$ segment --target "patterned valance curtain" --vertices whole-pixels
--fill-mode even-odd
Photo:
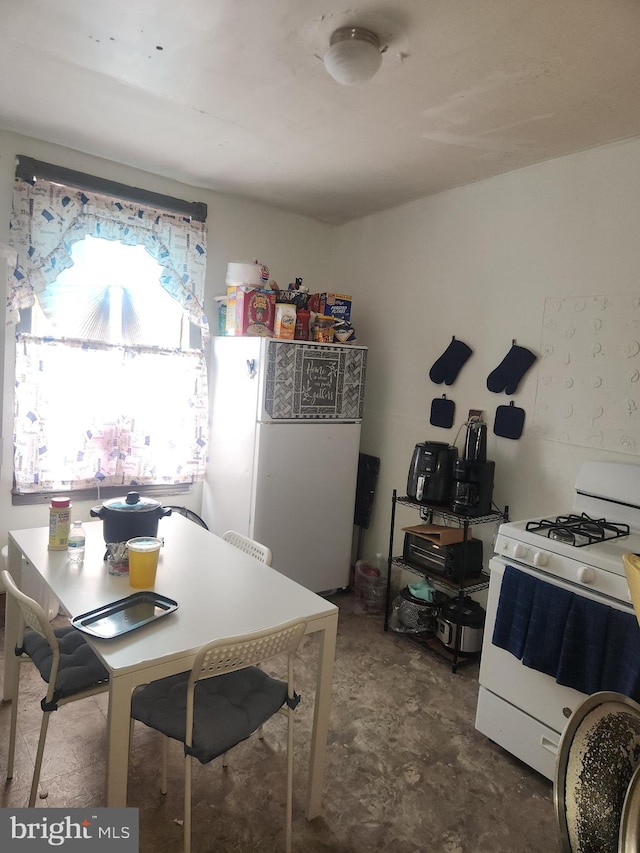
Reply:
[[[143,246],[162,267],[161,285],[185,310],[190,320],[202,330],[202,350],[180,350],[18,334],[17,340],[14,421],[14,491],[19,494],[113,486],[186,484],[204,478],[207,445],[208,401],[204,345],[209,335],[203,304],[206,255],[206,224],[190,218],[39,179],[35,185],[16,180],[10,229],[10,244],[18,255],[15,270],[10,270],[7,299],[7,322],[18,322],[21,309],[28,308],[65,269],[73,265],[70,251],[74,243],[89,236]]]
[[[208,322],[203,308],[206,264],[206,223],[168,212],[103,195],[42,180],[33,184],[17,180],[14,189],[9,244],[17,252],[16,268],[10,273],[7,294],[7,323],[18,323],[20,309],[31,307],[37,296],[67,268],[72,266],[71,249],[74,243],[88,236],[119,241],[126,245],[143,245],[149,253],[164,269],[160,281],[163,288],[183,306],[192,322],[202,329],[204,342],[208,336]]]

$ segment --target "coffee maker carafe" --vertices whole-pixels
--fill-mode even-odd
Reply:
[[[487,425],[480,421],[473,421],[468,424],[463,458],[454,461],[453,473],[452,510],[458,514],[476,517],[491,513],[495,462],[486,459]]]
[[[473,421],[468,424],[463,459],[469,462],[482,462],[486,461],[487,425],[481,421]]]

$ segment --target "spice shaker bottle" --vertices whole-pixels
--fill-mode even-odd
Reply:
[[[70,525],[70,515],[71,503],[69,497],[56,497],[51,499],[49,515],[49,537],[48,550],[67,550]]]

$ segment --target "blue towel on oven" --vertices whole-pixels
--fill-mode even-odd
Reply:
[[[613,608],[608,608],[607,625],[607,639],[604,657],[602,677],[600,683],[599,690],[609,690],[622,693],[632,698],[636,701],[640,701],[640,628],[635,615],[625,613]]]
[[[607,625],[610,608],[583,596],[570,594],[572,600],[566,624],[556,677],[556,681],[560,684],[571,687],[585,694],[590,694],[601,690],[603,667],[607,645]]]
[[[530,619],[522,660],[524,665],[555,677],[557,672],[569,613],[573,596],[571,592],[545,582],[536,580]]]
[[[503,575],[492,640],[493,644],[508,651],[521,660],[526,642],[536,583],[535,578],[510,566],[506,566]]]
[[[606,690],[618,692],[640,701],[640,628],[634,616],[533,577],[510,566],[505,566],[493,634],[493,644],[510,652],[527,666],[554,677],[558,683],[588,694]]]

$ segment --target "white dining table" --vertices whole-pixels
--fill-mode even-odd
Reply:
[[[273,627],[298,617],[307,620],[307,632],[320,634],[306,808],[308,820],[320,815],[338,619],[338,607],[182,516],[174,514],[160,520],[158,534],[163,540],[154,591],[177,601],[179,608],[155,621],[112,639],[97,639],[87,634],[87,639],[110,673],[106,806],[126,807],[131,696],[136,686],[190,669],[200,646],[213,640],[238,636]],[[14,530],[9,533],[8,569],[20,587],[24,560],[37,571],[71,618],[108,604],[136,592],[125,577],[110,576],[106,568],[102,521],[86,523],[86,549],[84,563],[79,569],[69,565],[66,552],[48,551],[48,527]],[[10,698],[19,663],[13,652],[18,624],[18,608],[7,595],[3,698]]]

